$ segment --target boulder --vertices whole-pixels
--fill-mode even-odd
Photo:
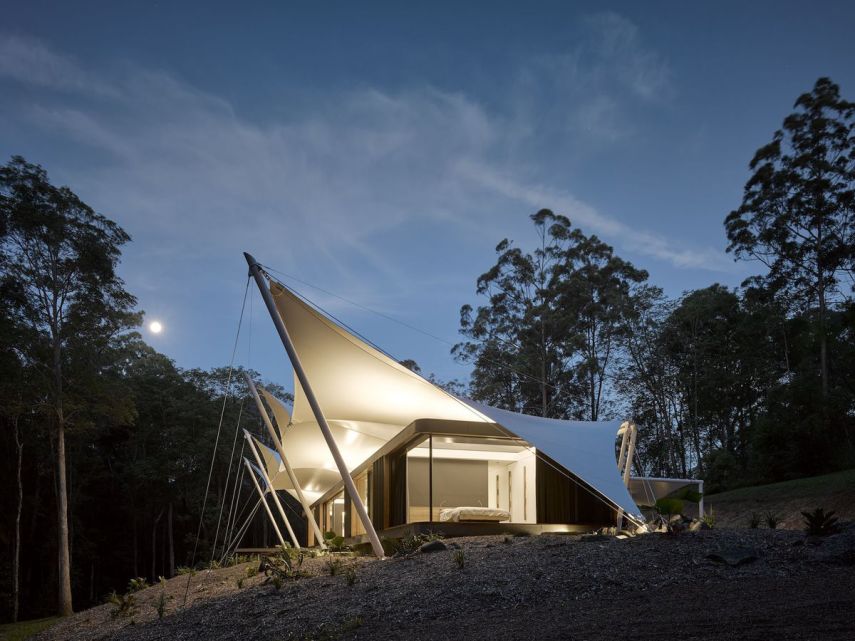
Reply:
[[[587,534],[580,537],[580,542],[590,542],[607,541],[612,539],[612,536],[607,535],[603,534],[596,533],[594,534]]]
[[[448,546],[444,542],[440,540],[433,540],[422,544],[417,550],[421,553],[429,553],[443,551],[447,550]]]
[[[758,559],[758,554],[756,550],[750,548],[734,547],[730,547],[721,549],[707,555],[706,558],[714,562],[731,566],[738,566],[753,562]]]
[[[694,532],[712,529],[706,522],[701,520],[695,519],[689,525],[689,531]]]

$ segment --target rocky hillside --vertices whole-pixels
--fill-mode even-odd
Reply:
[[[257,562],[199,573],[189,578],[181,576],[134,594],[133,602],[124,612],[117,604],[106,604],[78,614],[34,638],[44,641],[173,639],[177,640],[442,639],[600,639],[631,638],[776,639],[851,639],[855,600],[855,526],[837,535],[812,540],[797,532],[782,530],[712,530],[674,535],[654,534],[622,539],[596,536],[478,537],[447,540],[434,552],[418,552],[381,561],[367,558],[307,559],[289,575],[276,578],[256,573]],[[189,597],[182,608],[185,588]]]

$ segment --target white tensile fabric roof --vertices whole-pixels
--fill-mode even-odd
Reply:
[[[615,440],[620,421],[592,422],[565,421],[518,414],[455,397],[402,365],[323,315],[279,283],[271,281],[270,290],[320,406],[329,423],[337,444],[350,470],[362,463],[408,425],[419,419],[480,422],[495,424],[498,435],[518,437],[545,454],[583,480],[610,502],[633,517],[641,514],[622,481],[615,457]],[[309,500],[314,501],[341,479],[299,383],[295,377],[294,405],[291,417],[282,403],[262,389],[262,394],[273,411],[287,458]],[[294,492],[276,452],[263,451],[275,488]]]

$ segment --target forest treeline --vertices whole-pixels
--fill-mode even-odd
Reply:
[[[701,476],[712,490],[823,472],[855,464],[855,306],[852,299],[855,215],[855,109],[831,81],[821,78],[810,92],[800,96],[779,132],[754,156],[742,203],[723,222],[734,259],[756,261],[756,275],[734,290],[715,283],[672,300],[602,240],[586,234],[561,215],[545,209],[532,216],[538,246],[527,252],[507,239],[497,246],[497,262],[476,281],[481,304],[461,308],[461,341],[452,354],[472,366],[471,380],[456,390],[500,407],[541,415],[592,420],[629,415],[640,425],[638,471],[663,476]],[[0,484],[0,618],[27,617],[88,606],[134,577],[171,576],[178,566],[217,558],[225,540],[221,510],[234,486],[234,428],[247,427],[258,433],[258,416],[238,369],[184,370],[146,344],[137,330],[143,317],[116,271],[128,236],[117,224],[89,208],[70,189],[52,185],[45,170],[17,156],[0,169]],[[247,542],[264,543],[264,519],[257,519]]]
[[[539,243],[527,253],[506,239],[497,246],[498,262],[477,280],[477,291],[487,302],[461,308],[460,327],[466,339],[452,350],[457,357],[474,365],[468,393],[474,398],[507,409],[551,417],[587,419],[632,417],[639,426],[639,472],[657,476],[705,478],[707,491],[814,474],[855,465],[855,310],[855,104],[842,99],[837,85],[822,77],[810,92],[800,95],[781,129],[753,157],[742,203],[723,220],[729,251],[739,261],[753,261],[756,274],[734,290],[716,283],[672,300],[647,279],[649,274],[617,256],[605,242],[574,227],[568,219],[545,209],[532,216]]]
[[[145,343],[137,329],[143,317],[116,271],[122,246],[130,240],[122,229],[84,204],[69,188],[52,186],[44,169],[17,156],[0,169],[0,436],[0,547],[0,619],[26,618],[95,604],[113,589],[121,591],[131,577],[169,576],[192,561],[197,531],[201,532],[195,560],[204,563],[220,556],[225,539],[226,511],[220,512],[228,487],[231,500],[237,476],[233,462],[241,451],[242,439],[232,451],[237,428],[248,428],[258,434],[259,416],[240,369],[184,370]],[[267,538],[266,522],[257,518],[245,541],[262,545]],[[204,519],[199,520],[210,468],[211,478]],[[291,398],[277,384],[264,385],[285,400]],[[243,506],[253,490],[245,483],[238,503]],[[213,445],[221,425],[221,436],[212,467]]]

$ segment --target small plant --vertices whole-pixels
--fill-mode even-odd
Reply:
[[[711,507],[710,510],[702,516],[702,520],[710,529],[714,528],[716,519],[715,515]]]
[[[232,555],[226,558],[224,564],[222,564],[226,567],[230,567],[241,564],[251,561],[254,557],[248,555],[237,554],[239,555]]]
[[[224,566],[222,566],[222,565],[218,560],[212,559],[207,566],[207,569],[214,570],[219,569]]]
[[[256,565],[257,564],[251,564],[246,568],[245,573],[246,578],[251,578],[257,575],[260,571],[260,564]]]
[[[332,531],[328,531],[324,533],[324,542],[331,551],[343,551],[345,548],[344,542],[345,538]]]
[[[136,604],[135,597],[131,594],[118,595],[114,590],[107,598],[108,602],[116,606],[114,610],[111,611],[111,616],[114,620],[119,617],[130,617],[134,615],[136,611]]]
[[[130,579],[128,586],[128,593],[132,593],[140,591],[149,587],[149,585],[146,579],[142,577],[138,577]]]
[[[749,528],[754,529],[760,528],[759,527],[762,519],[760,514],[752,512],[749,518],[748,524]]]
[[[765,521],[769,529],[776,529],[780,522],[779,516],[770,512],[765,514]]]
[[[236,581],[236,586],[239,590],[243,588],[245,577],[239,577]]]
[[[679,520],[673,518],[682,514],[684,508],[684,504],[683,500],[675,498],[662,498],[657,500],[654,507],[657,514],[659,522],[664,525],[665,529],[669,534],[673,534],[677,532],[678,524]]]
[[[825,512],[823,508],[817,508],[812,512],[803,512],[805,527],[805,531],[808,535],[817,536],[824,536],[836,533],[839,527],[838,522],[838,517],[834,516],[834,511]]]
[[[260,561],[256,573],[263,572],[267,578],[265,582],[272,582],[277,591],[283,584],[285,580],[291,580],[306,576],[305,572],[295,568],[291,558],[287,553],[283,552],[273,556],[263,557]],[[297,566],[302,565],[303,557],[301,554],[298,558]],[[250,567],[247,570],[247,576],[254,576],[254,574],[250,575]]]
[[[338,574],[341,568],[342,564],[341,560],[337,558],[332,557],[328,557],[325,561],[325,565],[328,572],[330,576],[334,576]]]
[[[356,567],[352,564],[346,567],[344,573],[346,583],[348,586],[352,586],[356,583],[357,577]]]
[[[196,574],[196,570],[194,568],[186,566],[180,566],[176,568],[176,575],[185,575],[190,574],[191,576]]]
[[[455,562],[459,569],[463,569],[465,564],[465,555],[462,549],[457,549],[459,550],[455,550],[452,556],[454,562]]]
[[[155,608],[158,615],[158,619],[163,619],[164,615],[165,615],[168,602],[172,597],[166,595],[165,591],[162,590],[155,604]]]

